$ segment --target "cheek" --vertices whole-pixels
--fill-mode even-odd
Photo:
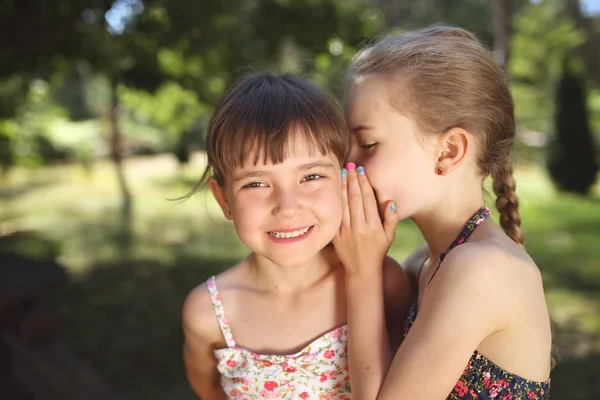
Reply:
[[[255,230],[258,225],[259,227],[264,219],[265,212],[267,212],[266,197],[257,191],[253,193],[246,193],[237,197],[234,202],[232,209],[235,216],[234,220],[234,224],[241,237],[247,230]]]
[[[363,158],[364,162],[363,164],[370,183],[376,192],[386,192],[388,189],[388,185],[390,181],[394,182],[394,172],[397,167],[394,163],[398,161],[390,157],[385,157],[385,154],[381,151],[380,151]]]
[[[319,214],[319,218],[334,222],[338,219],[341,224],[342,212],[341,181],[342,180],[336,180],[335,184],[328,185],[313,193],[308,200],[313,206],[314,212]]]

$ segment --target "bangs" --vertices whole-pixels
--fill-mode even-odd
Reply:
[[[349,137],[344,119],[339,106],[335,100],[313,84],[292,76],[279,77],[262,75],[247,78],[234,86],[223,100],[210,123],[207,138],[207,151],[214,176],[221,184],[232,169],[244,166],[248,164],[269,163],[277,164],[282,162],[301,144],[307,145],[313,155],[317,151],[323,155],[333,153],[342,165],[349,146]]]

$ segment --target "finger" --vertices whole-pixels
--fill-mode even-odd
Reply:
[[[383,227],[388,240],[389,245],[393,242],[395,235],[397,226],[399,221],[399,217],[397,212],[395,203],[392,201],[387,201],[385,204],[383,219]]]
[[[351,228],[355,228],[362,225],[366,221],[364,213],[364,209],[361,191],[356,171],[356,167],[354,163],[348,163],[346,167],[347,171],[348,199],[349,208],[351,224]]]
[[[381,223],[377,202],[374,191],[366,175],[363,166],[357,168],[357,176],[361,192],[363,204],[363,211],[367,222]]]
[[[347,181],[347,170],[343,168],[341,172],[342,180],[342,222],[341,226],[344,228],[350,228],[350,214],[348,202]]]

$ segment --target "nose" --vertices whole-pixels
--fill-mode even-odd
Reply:
[[[277,217],[288,219],[292,219],[297,216],[301,214],[304,208],[301,194],[294,191],[288,190],[283,191],[278,191],[274,193],[274,197],[273,215]]]

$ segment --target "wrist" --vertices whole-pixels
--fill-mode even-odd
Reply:
[[[346,270],[345,275],[345,281],[347,287],[353,287],[369,285],[369,286],[376,285],[383,285],[383,272],[381,268],[371,268],[364,270],[358,270],[352,271]]]

